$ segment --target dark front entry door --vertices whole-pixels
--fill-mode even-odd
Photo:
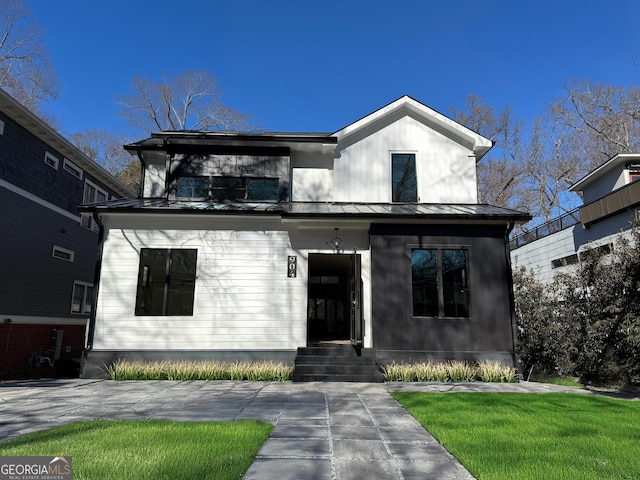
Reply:
[[[341,341],[348,342],[353,339],[352,331],[354,322],[352,312],[354,294],[352,293],[354,283],[353,278],[354,272],[353,255],[327,254],[309,254],[308,313],[308,343],[327,341]],[[360,281],[358,274],[357,285]]]

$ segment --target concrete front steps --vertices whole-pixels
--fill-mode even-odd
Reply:
[[[293,382],[357,382],[380,383],[384,382],[384,377],[375,360],[375,349],[362,348],[341,344],[327,344],[307,347],[298,347],[293,374]]]

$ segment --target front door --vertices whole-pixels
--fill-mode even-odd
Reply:
[[[354,339],[354,332],[353,299],[358,298],[359,293],[353,294],[354,285],[360,285],[359,270],[359,258],[357,263],[358,271],[357,283],[353,281],[355,268],[353,255],[329,254],[309,254],[308,314],[307,321],[308,343],[331,342],[341,342],[348,343]],[[359,300],[356,305],[359,313]]]

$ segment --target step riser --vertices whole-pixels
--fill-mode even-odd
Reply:
[[[352,382],[375,383],[382,383],[384,380],[382,376],[358,375],[306,375],[296,376],[294,373],[293,382]]]
[[[337,357],[308,356],[298,356],[295,360],[295,365],[315,365],[313,364],[322,365],[332,364],[341,365],[375,365],[376,363],[374,359],[349,358]]]
[[[380,372],[377,366],[373,365],[365,367],[361,366],[345,365],[299,365],[295,367],[295,374],[335,374],[339,375],[344,374],[368,374],[372,373],[374,374]]]
[[[384,381],[383,375],[379,370],[375,360],[375,349],[356,349],[349,345],[328,345],[326,346],[298,347],[293,378],[293,382],[356,382],[379,383]]]

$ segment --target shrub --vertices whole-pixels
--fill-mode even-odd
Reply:
[[[118,360],[104,369],[108,379],[114,380],[240,380],[263,381],[282,381],[291,380],[293,367],[277,362],[237,362],[233,363],[212,361],[166,361],[146,362],[139,360]]]
[[[611,249],[593,248],[580,254],[579,261],[570,272],[557,275],[552,285],[543,285],[537,282],[533,273],[522,270],[514,272],[514,282],[518,335],[517,352],[522,360],[525,373],[535,365],[537,373],[577,376],[582,383],[613,384],[624,383],[628,384],[640,381],[640,232],[634,224],[629,235],[620,235]]]

